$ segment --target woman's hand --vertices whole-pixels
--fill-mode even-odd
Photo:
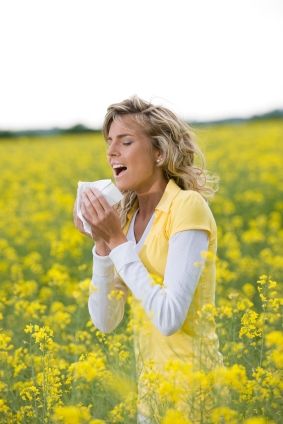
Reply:
[[[94,239],[94,233],[92,236],[88,233],[84,231],[83,223],[79,217],[77,215],[77,199],[76,199],[73,211],[73,218],[75,226],[79,231],[85,235],[86,235],[91,238]],[[109,254],[110,250],[108,246],[103,239],[98,239],[98,238],[94,241],[96,241],[95,246],[96,253],[101,256],[106,256]]]
[[[118,213],[110,206],[100,191],[94,188],[87,188],[82,194],[81,210],[84,217],[91,226],[93,237],[96,241],[102,239],[108,246],[111,249],[127,241],[127,239],[122,230]]]

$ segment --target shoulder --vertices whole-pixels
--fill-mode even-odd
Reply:
[[[191,200],[195,199],[199,199],[200,201],[204,201],[206,204],[207,202],[203,196],[197,191],[193,190],[190,189],[186,190],[181,189],[175,199],[176,200],[180,200],[191,199]]]
[[[171,234],[180,231],[188,229],[203,229],[209,231],[211,234],[216,232],[216,223],[208,202],[199,192],[192,190],[180,190],[173,200],[171,205],[170,212]]]
[[[192,208],[197,207],[211,212],[210,208],[206,199],[198,192],[194,190],[180,190],[174,199],[171,206],[174,211],[178,210],[179,208],[183,206]]]

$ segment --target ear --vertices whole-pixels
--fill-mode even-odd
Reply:
[[[154,155],[155,163],[158,159],[159,161],[162,157],[162,151],[159,149],[155,147],[154,148]]]
[[[159,155],[157,156],[156,157],[155,163],[158,165],[161,161],[162,159],[162,157],[163,156]]]

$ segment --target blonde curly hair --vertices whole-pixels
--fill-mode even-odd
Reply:
[[[153,146],[159,150],[162,154],[162,159],[158,165],[161,166],[165,177],[168,181],[172,178],[181,189],[185,190],[189,189],[197,191],[207,200],[212,197],[218,188],[218,176],[209,174],[205,167],[205,159],[203,154],[195,141],[195,135],[191,127],[185,122],[180,119],[171,111],[165,107],[155,105],[142,99],[137,96],[133,96],[123,101],[110,105],[107,110],[103,125],[103,134],[105,139],[107,139],[111,124],[116,119],[125,115],[130,115],[140,125],[152,141]],[[125,223],[127,214],[137,199],[136,193],[132,191],[123,192],[124,198],[117,204],[116,208],[119,213],[122,227]],[[194,164],[197,156],[199,160],[199,165]]]

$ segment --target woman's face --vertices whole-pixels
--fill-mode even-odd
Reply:
[[[130,190],[138,193],[148,189],[158,178],[163,179],[162,169],[156,166],[156,159],[160,156],[158,150],[152,146],[152,142],[143,130],[141,126],[129,116],[125,115],[113,121],[110,127],[107,140],[108,147],[107,154],[108,161],[113,170],[116,186],[123,191]]]

